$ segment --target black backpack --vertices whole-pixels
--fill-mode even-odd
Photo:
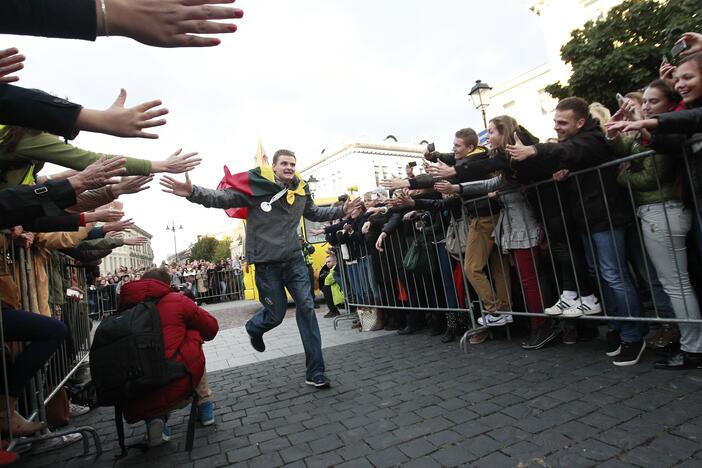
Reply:
[[[99,406],[122,406],[125,402],[139,397],[187,374],[185,366],[174,359],[165,359],[163,333],[159,314],[155,307],[158,300],[150,299],[104,319],[97,328],[90,351],[90,368]]]

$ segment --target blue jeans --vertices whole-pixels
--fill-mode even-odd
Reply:
[[[438,258],[442,285],[446,301],[447,308],[458,308],[457,294],[453,276],[453,264],[445,246],[445,242],[441,242],[433,245],[435,245]]]
[[[310,291],[310,282],[307,265],[300,254],[292,259],[284,262],[256,265],[255,280],[259,295],[259,299],[263,307],[246,324],[247,331],[252,335],[263,334],[281,324],[285,316],[287,307],[287,297],[285,289],[289,291],[296,305],[296,321],[303,345],[306,359],[306,379],[312,379],[325,373],[321,344],[321,336]]]
[[[616,228],[612,230],[594,233],[588,238],[586,234],[582,235],[586,260],[591,273],[599,275],[606,315],[614,316],[622,316],[641,317],[641,307],[637,292],[631,279],[627,268],[626,255],[625,228]],[[609,327],[614,330],[619,330],[621,340],[628,343],[640,341],[642,336],[639,322],[625,321],[610,321]],[[592,247],[595,251],[593,256]],[[597,263],[595,267],[595,258]]]

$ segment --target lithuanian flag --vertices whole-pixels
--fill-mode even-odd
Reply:
[[[248,171],[235,174],[231,174],[227,166],[224,166],[224,176],[217,188],[219,190],[230,189],[254,197],[266,197],[271,198],[282,190],[282,187],[275,182],[275,178],[273,170],[271,166],[263,166],[257,167]],[[300,175],[296,172],[295,176],[298,182],[297,187],[289,189],[286,195],[274,203],[287,203],[291,206],[295,200],[295,196],[304,196],[308,195],[307,185]],[[248,214],[248,208],[232,208],[225,210],[229,217],[241,219],[246,219]]]

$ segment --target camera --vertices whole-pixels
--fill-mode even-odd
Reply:
[[[347,194],[343,194],[338,197],[338,201],[344,203],[348,201],[349,199],[349,195]]]
[[[411,161],[406,165],[411,168],[412,168],[417,166],[417,162],[415,161]]]

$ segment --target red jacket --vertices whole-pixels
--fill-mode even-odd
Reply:
[[[184,377],[169,383],[166,387],[148,394],[142,399],[130,402],[124,409],[124,415],[127,422],[132,423],[151,417],[165,414],[189,396],[200,381],[205,371],[205,358],[202,348],[202,342],[212,340],[218,332],[218,324],[216,319],[190,299],[179,293],[172,290],[168,284],[152,279],[147,279],[127,283],[121,288],[120,301],[120,308],[131,307],[150,298],[161,298],[156,307],[159,313],[163,330],[164,346],[166,358],[176,357],[177,361],[184,363],[189,373]]]

